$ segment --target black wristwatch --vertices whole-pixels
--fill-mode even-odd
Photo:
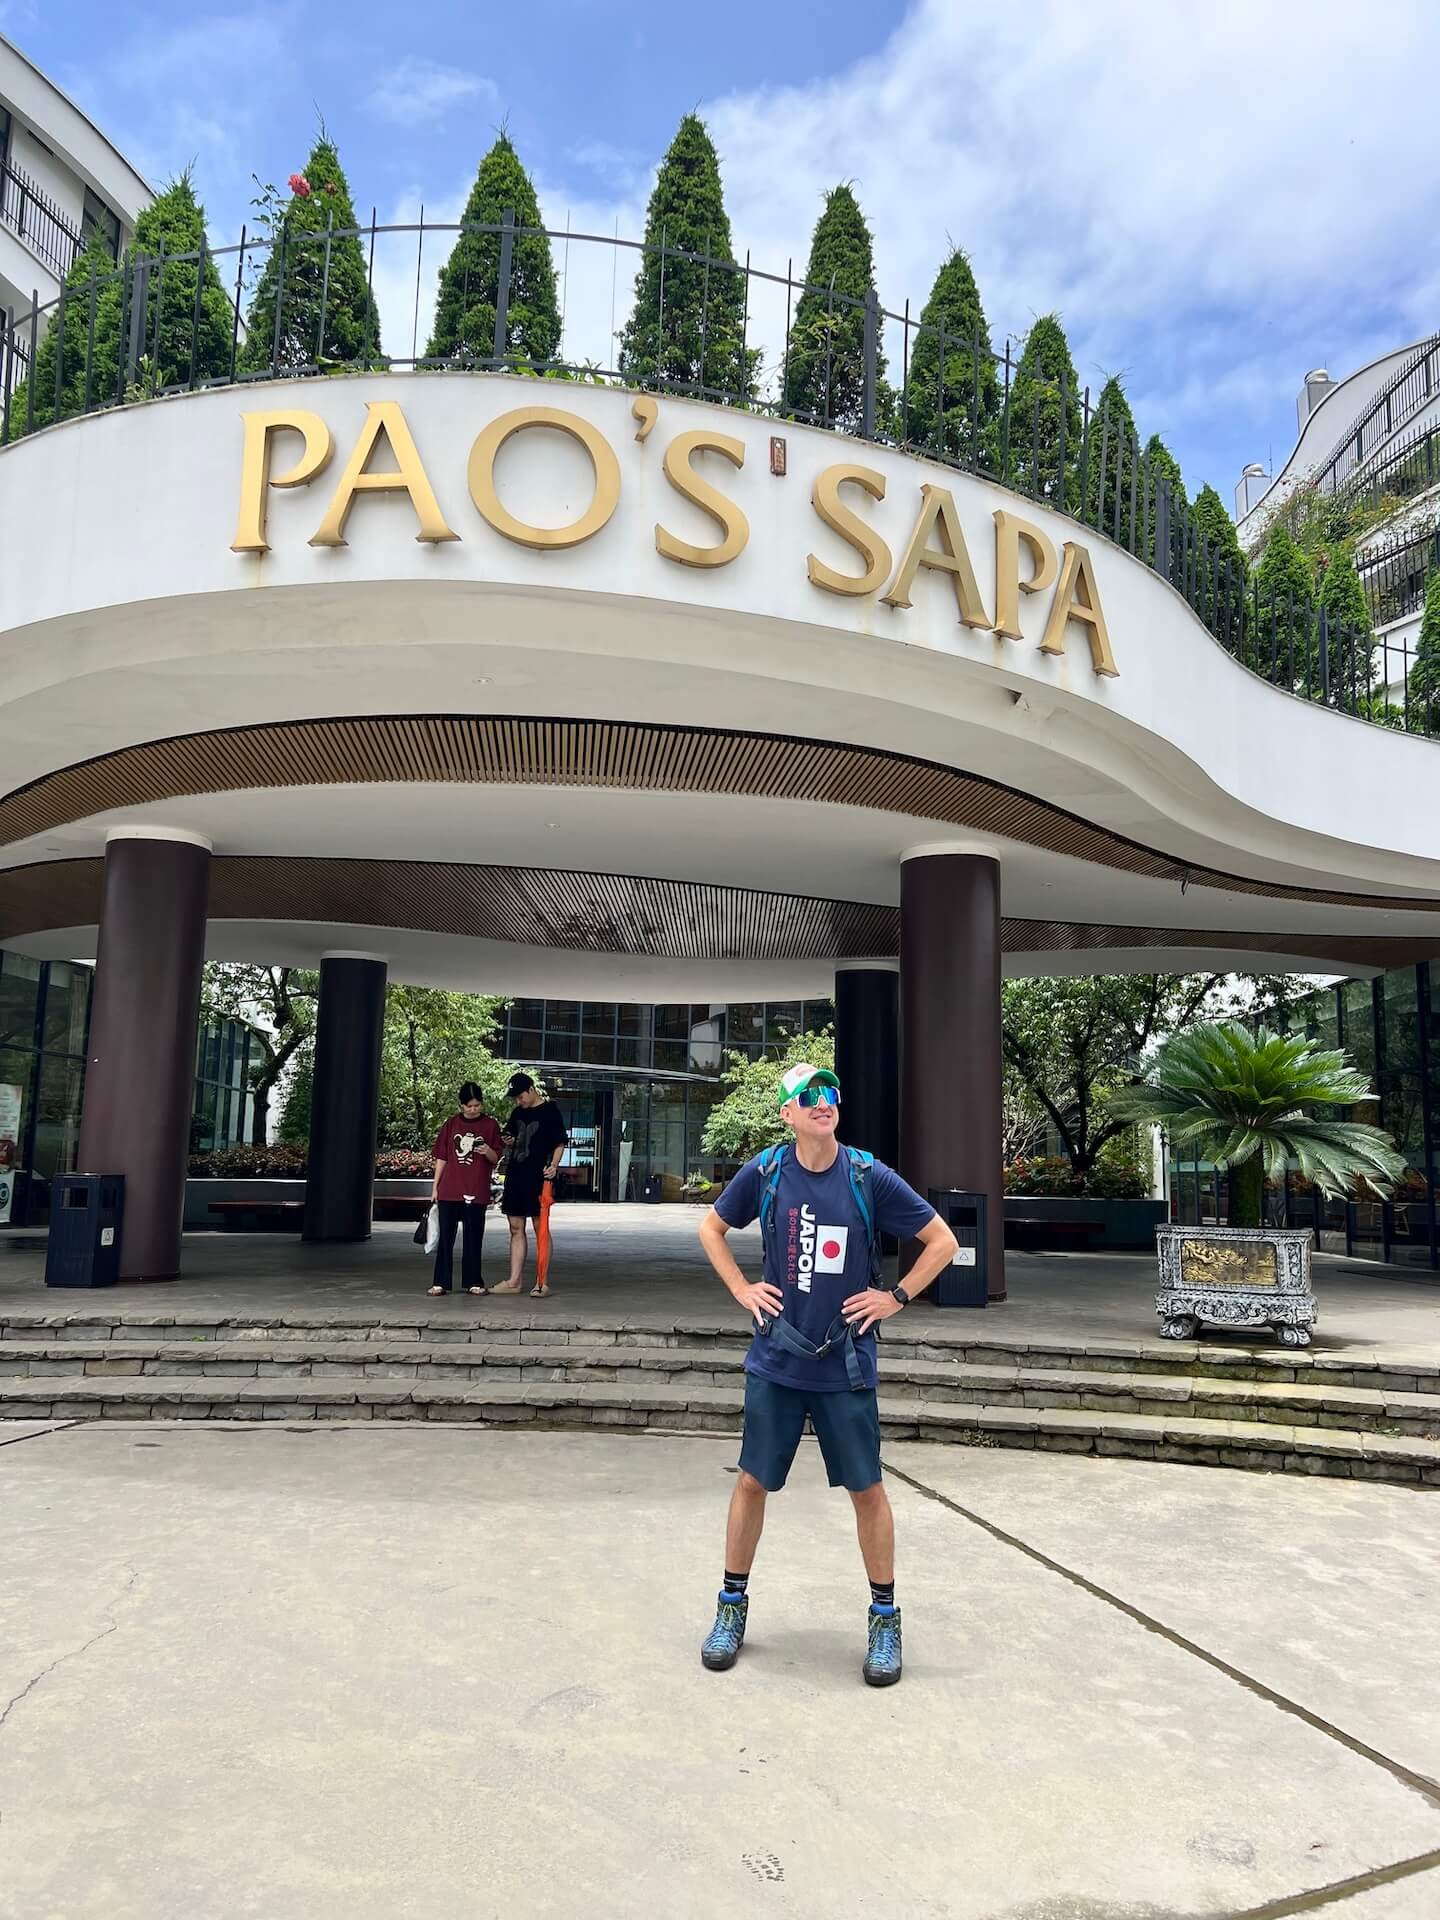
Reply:
[[[910,1303],[910,1296],[902,1285],[897,1284],[892,1291],[894,1296],[903,1308]]]

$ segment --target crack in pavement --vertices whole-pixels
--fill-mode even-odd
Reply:
[[[42,1682],[60,1667],[84,1655],[94,1646],[115,1632],[121,1623],[114,1615],[115,1611],[133,1589],[139,1577],[138,1570],[126,1563],[127,1581],[107,1604],[107,1618],[104,1626],[79,1646],[63,1652],[29,1680],[0,1710],[0,1732],[4,1729],[13,1712]],[[0,1824],[3,1824],[3,1810],[0,1810]]]
[[[0,1432],[0,1447],[19,1444],[25,1441],[49,1437],[56,1433],[66,1431],[80,1423],[72,1420],[67,1422],[47,1425],[37,1432],[15,1434],[7,1436]]]
[[[1238,1684],[1242,1688],[1382,1769],[1433,1807],[1440,1811],[1440,1782],[1409,1768],[1219,1656],[1128,1601],[886,1460],[883,1471],[1022,1555]],[[1402,1881],[1440,1867],[1440,1848],[1317,1888],[1271,1901],[1230,1916],[1225,1920],[1280,1920],[1319,1911],[1372,1889]]]

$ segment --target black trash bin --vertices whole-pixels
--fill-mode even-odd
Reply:
[[[988,1197],[985,1193],[949,1188],[931,1188],[927,1198],[953,1232],[958,1244],[952,1263],[942,1271],[930,1290],[937,1306],[985,1308],[988,1298],[987,1218]]]
[[[662,1200],[663,1192],[663,1184],[662,1177],[658,1174],[652,1174],[645,1180],[643,1190],[643,1200],[648,1203],[657,1203]]]
[[[115,1284],[118,1276],[123,1221],[124,1175],[62,1174],[50,1182],[50,1219],[45,1272],[46,1287],[99,1287]]]

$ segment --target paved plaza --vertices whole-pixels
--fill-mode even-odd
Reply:
[[[0,1320],[7,1310],[152,1312],[182,1319],[188,1311],[331,1316],[424,1309],[433,1318],[482,1315],[503,1325],[508,1318],[600,1314],[644,1325],[698,1314],[723,1319],[737,1313],[699,1251],[697,1207],[631,1204],[600,1207],[574,1204],[556,1210],[552,1300],[541,1303],[528,1296],[427,1301],[430,1264],[412,1242],[410,1225],[378,1224],[369,1242],[342,1246],[306,1245],[294,1234],[200,1233],[185,1236],[181,1280],[162,1284],[128,1284],[98,1292],[44,1289],[44,1233],[0,1230]],[[982,1312],[919,1307],[928,1339],[939,1342],[997,1338],[1035,1341],[1155,1341],[1156,1264],[1152,1254],[1010,1253],[1006,1257],[1009,1299]],[[1432,1357],[1440,1350],[1440,1279],[1431,1274],[1322,1255],[1314,1263],[1320,1314],[1314,1349]],[[493,1214],[487,1223],[484,1272],[491,1284],[503,1277],[508,1237],[503,1219]],[[733,1236],[742,1262],[759,1269],[758,1227]]]
[[[828,1494],[810,1443],[773,1515],[752,1587],[751,1640],[733,1674],[707,1675],[696,1657],[717,1581],[734,1440],[338,1427],[240,1429],[131,1424],[6,1429],[0,1449],[0,1911],[7,1920],[345,1920],[883,1914],[955,1920],[1262,1920],[1317,1911],[1344,1920],[1431,1920],[1440,1907],[1439,1501],[1401,1488],[966,1449],[894,1446],[886,1459],[899,1525],[908,1672],[900,1688],[877,1694],[860,1684],[865,1592],[844,1499]]]

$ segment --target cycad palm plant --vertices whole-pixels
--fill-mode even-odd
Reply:
[[[1360,1176],[1381,1190],[1391,1188],[1406,1166],[1385,1133],[1373,1126],[1312,1112],[1316,1108],[1355,1106],[1375,1097],[1364,1076],[1338,1050],[1323,1050],[1304,1036],[1284,1036],[1231,1021],[1202,1024],[1172,1037],[1159,1052],[1147,1080],[1112,1094],[1109,1108],[1116,1117],[1165,1125],[1175,1147],[1228,1168],[1230,1175],[1230,1225],[1261,1226],[1265,1175],[1281,1178],[1292,1161],[1328,1196],[1343,1196]]]

